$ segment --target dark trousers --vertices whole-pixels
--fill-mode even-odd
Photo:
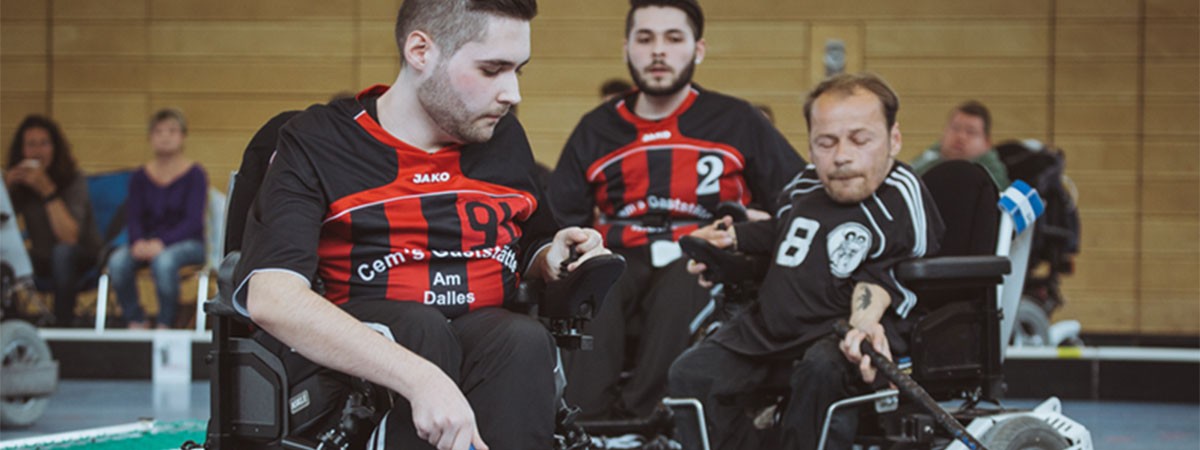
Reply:
[[[435,308],[416,302],[378,301],[354,301],[342,306],[344,310],[377,330],[385,328],[396,342],[437,365],[452,379],[456,381],[474,410],[481,437],[492,449],[522,449],[551,448],[556,411],[554,371],[557,358],[554,343],[544,326],[535,319],[499,308],[482,308],[449,321]],[[430,449],[435,448],[417,436],[409,403],[400,397],[394,407],[386,416],[368,449]]]
[[[672,361],[690,345],[691,337],[689,325],[711,298],[709,290],[698,286],[696,277],[686,272],[686,257],[661,268],[653,268],[644,247],[639,249],[613,249],[626,258],[627,268],[585,330],[594,340],[594,349],[590,351],[576,351],[568,356],[565,397],[568,403],[581,408],[583,419],[601,419],[648,415],[666,394],[667,373]],[[633,360],[631,376],[623,386],[619,386],[621,372],[627,357]],[[637,345],[633,355],[627,355],[626,339],[628,335],[637,335]]]
[[[77,296],[80,289],[82,275],[92,263],[91,258],[84,255],[80,246],[64,244],[55,244],[51,252],[50,260],[33,260],[34,271],[39,290],[44,289],[43,281],[49,281],[54,297],[54,326],[61,327],[70,327],[74,325]]]
[[[760,448],[813,449],[817,446],[827,408],[833,403],[862,391],[866,387],[857,379],[859,370],[846,360],[838,348],[836,339],[832,335],[811,343],[800,359],[795,361],[743,355],[708,340],[687,351],[671,366],[669,383],[671,396],[677,398],[697,398],[703,403],[710,444],[713,449],[756,449]],[[772,430],[758,430],[753,425],[753,411],[745,406],[750,398],[771,380],[786,379],[787,403],[779,424]],[[857,425],[857,414],[852,410],[834,416],[826,449],[850,448]],[[690,414],[679,414],[677,418],[677,433],[685,450],[701,448],[695,417]]]

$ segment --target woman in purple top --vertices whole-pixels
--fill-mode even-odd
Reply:
[[[200,165],[187,158],[183,153],[187,129],[186,120],[181,111],[164,108],[153,115],[149,124],[149,140],[155,156],[131,176],[126,210],[130,244],[117,249],[108,261],[108,270],[125,319],[130,329],[145,329],[149,327],[139,302],[135,277],[138,267],[149,265],[154,279],[159,305],[157,328],[170,328],[174,323],[178,307],[180,286],[179,271],[183,266],[203,264],[205,260],[204,219],[208,187],[206,173]]]

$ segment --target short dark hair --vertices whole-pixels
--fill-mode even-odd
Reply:
[[[629,82],[622,79],[613,78],[606,81],[600,86],[600,95],[603,97],[616,94],[622,94],[632,90],[633,86]]]
[[[686,15],[696,40],[703,38],[704,24],[704,17],[702,9],[697,0],[630,0],[630,10],[627,12],[625,34],[627,37],[632,30],[634,13],[639,9],[649,7],[667,7],[681,9]]]
[[[825,79],[814,88],[808,95],[804,105],[804,113],[809,132],[811,129],[811,114],[813,103],[822,95],[828,92],[835,92],[847,95],[852,95],[856,89],[862,89],[872,93],[879,99],[885,118],[887,130],[891,130],[896,121],[896,117],[899,109],[899,99],[895,92],[882,78],[875,74],[867,72],[854,74],[842,73]]]
[[[466,43],[480,39],[486,31],[486,17],[490,15],[511,18],[526,21],[532,20],[537,14],[536,0],[404,0],[398,12],[395,27],[395,39],[401,54],[401,65],[405,64],[403,56],[405,40],[410,33],[416,30],[426,31],[438,46],[448,55],[453,55]]]
[[[78,166],[71,152],[70,146],[58,124],[50,118],[39,115],[28,115],[22,121],[13,137],[10,147],[6,169],[13,169],[25,159],[24,151],[24,134],[31,129],[38,128],[48,131],[53,147],[53,154],[51,164],[46,170],[49,177],[60,190],[74,182],[78,176]],[[24,186],[18,186],[10,193],[14,203],[21,201],[35,194]]]
[[[986,106],[977,100],[968,100],[958,105],[951,114],[954,112],[960,112],[966,115],[971,116],[982,118],[984,128],[985,136],[990,139],[991,121],[991,117],[990,112]]]
[[[181,131],[185,136],[188,132],[188,123],[186,117],[182,111],[176,108],[161,108],[153,114],[148,122],[147,133],[153,132],[154,127],[160,123],[165,121],[172,120],[176,121],[180,125]]]

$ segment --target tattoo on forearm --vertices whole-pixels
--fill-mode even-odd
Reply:
[[[870,289],[864,289],[862,294],[859,299],[859,310],[867,310],[871,303],[871,299],[872,295]]]

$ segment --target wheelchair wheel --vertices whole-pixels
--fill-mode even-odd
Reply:
[[[1022,296],[1018,307],[1011,344],[1015,346],[1031,346],[1036,347],[1050,345],[1049,330],[1051,323],[1046,311],[1035,301],[1027,296]]]
[[[987,431],[981,439],[981,443],[989,449],[994,450],[1061,450],[1068,448],[1068,443],[1058,432],[1045,422],[1034,417],[1028,416],[1018,416],[1001,422]]]
[[[3,360],[1,370],[48,361],[52,359],[48,345],[40,337],[35,327],[26,322],[18,320],[9,320],[0,323],[0,344]],[[49,399],[45,397],[3,397],[0,401],[0,423],[5,426],[26,427],[41,417],[48,405]]]

